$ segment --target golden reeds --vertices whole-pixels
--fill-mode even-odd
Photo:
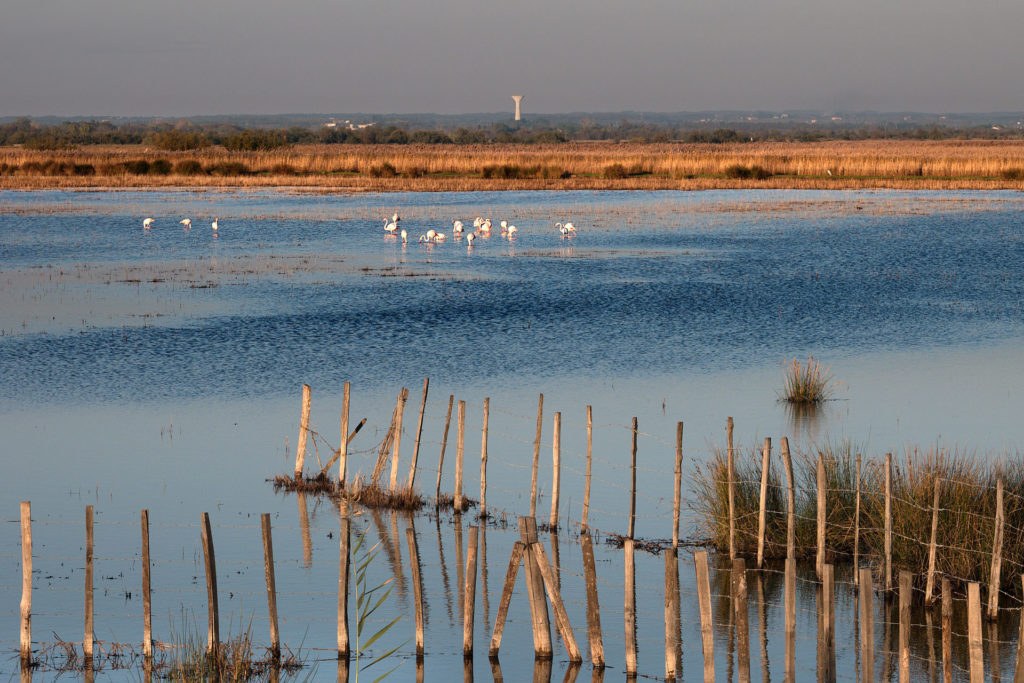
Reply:
[[[233,152],[218,147],[174,153],[140,146],[89,146],[67,151],[38,151],[19,148],[0,148],[0,188],[229,186],[258,187],[290,186],[385,191],[413,190],[430,191],[525,189],[698,189],[750,187],[830,189],[876,187],[907,189],[998,188],[1024,189],[1024,141],[854,141],[705,144],[581,142],[541,145],[296,145],[263,152]]]

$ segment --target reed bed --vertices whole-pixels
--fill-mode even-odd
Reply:
[[[67,151],[39,151],[12,147],[0,148],[0,187],[29,189],[44,187],[243,187],[280,186],[385,191],[414,190],[458,191],[514,189],[688,189],[754,187],[854,188],[858,187],[1024,189],[1024,141],[854,141],[705,144],[577,142],[542,145],[295,145],[270,151],[240,152],[218,147],[175,153],[141,146],[89,146]]]
[[[996,462],[961,451],[939,449],[926,451],[912,450],[893,458],[892,499],[892,571],[910,570],[919,584],[924,584],[931,529],[934,482],[941,480],[936,571],[961,586],[968,581],[989,582],[995,521],[997,478],[1003,477],[1005,517],[1002,576],[1013,577],[1024,571],[1024,461],[1018,457]],[[827,490],[826,550],[831,562],[849,562],[853,559],[854,545],[857,450],[848,442],[822,448]],[[696,470],[694,508],[712,545],[720,551],[729,552],[729,530],[727,454],[718,450],[707,465]],[[884,556],[884,458],[864,459],[861,473],[860,561],[878,568]],[[737,451],[735,496],[737,553],[756,557],[761,466],[761,452],[751,451],[744,456]],[[797,559],[813,560],[816,552],[816,454],[794,455],[796,550]],[[766,508],[765,558],[773,561],[786,558],[787,519],[785,474],[778,461],[769,471]],[[1003,590],[1009,594],[1020,595],[1020,583],[1004,578]]]
[[[419,492],[402,487],[393,492],[362,477],[352,479],[343,487],[338,481],[323,474],[318,474],[311,477],[296,478],[285,475],[278,475],[272,480],[275,493],[281,491],[319,495],[326,495],[371,508],[383,508],[415,511],[425,506],[426,502]],[[439,506],[444,507],[440,502]]]
[[[802,363],[798,359],[794,359],[788,363],[784,363],[785,371],[785,380],[780,400],[793,404],[817,404],[828,400],[836,386],[828,367],[824,367],[810,355],[806,363]]]

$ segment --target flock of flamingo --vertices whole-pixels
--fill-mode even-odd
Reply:
[[[472,223],[474,231],[466,232],[462,220],[452,219],[452,234],[455,239],[460,239],[464,237],[467,241],[467,247],[471,248],[475,239],[490,236],[492,228],[492,219],[477,216]],[[398,226],[402,218],[395,212],[391,218],[383,218],[385,232],[390,236],[399,237],[403,245],[408,242],[408,231]],[[443,242],[447,239],[447,234],[431,229],[419,236],[418,242],[422,244],[431,244]],[[507,220],[501,220],[499,224],[501,235],[510,240],[515,239],[518,233],[517,226],[509,224]],[[554,227],[564,238],[573,237],[577,231],[572,222],[557,222]]]
[[[178,222],[183,226],[184,231],[190,230],[192,226],[192,222],[190,218],[186,218]],[[153,225],[155,219],[151,218],[145,218],[143,221],[143,228],[149,230]],[[215,218],[211,225],[213,232],[216,234],[218,230],[218,226],[219,218]]]

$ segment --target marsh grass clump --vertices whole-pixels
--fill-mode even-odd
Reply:
[[[392,164],[388,162],[384,162],[384,163],[371,166],[369,170],[369,175],[374,178],[391,177],[396,177],[398,174],[396,167]]]
[[[892,493],[892,556],[894,577],[900,569],[911,571],[920,585],[924,582],[928,559],[935,480],[940,484],[936,571],[961,587],[968,581],[988,582],[990,578],[997,478],[1004,481],[1004,512],[1003,573],[1016,574],[1024,567],[1024,461],[1019,458],[999,463],[961,451],[939,450],[921,451],[915,449],[893,458]],[[826,477],[826,553],[828,562],[845,563],[852,562],[856,524],[857,448],[848,442],[824,445],[820,450]],[[729,530],[727,453],[717,449],[709,463],[696,469],[694,507],[701,531],[719,551],[729,552]],[[884,556],[885,500],[884,496],[885,458],[863,459],[860,484],[861,498],[859,554],[861,565],[881,568]],[[737,451],[735,465],[736,540],[738,554],[756,557],[761,467],[761,452],[755,449],[744,453]],[[816,555],[817,488],[816,473],[818,452],[794,454],[796,559],[812,562]],[[785,473],[777,461],[769,472],[766,512],[765,558],[778,561],[786,557],[787,514]],[[1020,585],[1004,581],[1004,590],[1018,596]]]
[[[174,172],[179,175],[192,176],[206,174],[203,166],[199,161],[192,159],[188,159],[176,163],[174,167]]]
[[[419,510],[427,503],[419,492],[405,487],[397,488],[394,492],[362,477],[350,479],[343,488],[337,480],[320,473],[314,476],[296,479],[292,476],[278,475],[272,480],[275,493],[281,491],[319,495],[324,495],[348,501],[372,508],[383,508],[401,510]]]
[[[806,365],[795,359],[788,363],[784,362],[785,372],[784,386],[779,400],[792,404],[818,404],[830,398],[837,384],[832,377],[829,367],[822,367],[820,362],[809,356]]]
[[[748,166],[740,164],[733,164],[725,168],[724,174],[727,178],[740,179],[754,179],[761,180],[770,178],[773,174],[763,167],[758,165],[754,165]]]

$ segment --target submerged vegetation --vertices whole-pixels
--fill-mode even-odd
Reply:
[[[893,458],[892,487],[892,562],[894,577],[899,570],[910,570],[922,584],[926,575],[935,485],[939,480],[940,496],[937,535],[936,572],[958,583],[989,580],[995,523],[997,478],[1003,479],[1005,524],[1002,551],[1003,577],[1017,576],[1024,568],[1024,460],[992,461],[960,451],[932,450],[925,452],[914,450]],[[821,450],[827,493],[826,555],[829,562],[850,563],[854,553],[858,450],[849,442],[827,446]],[[885,499],[885,458],[864,459],[860,478],[859,563],[880,570],[884,555]],[[708,464],[696,470],[694,506],[703,530],[717,549],[729,552],[729,522],[727,453],[718,450]],[[762,454],[752,451],[736,458],[735,510],[737,551],[743,556],[756,556]],[[798,559],[813,560],[816,553],[817,488],[816,481],[817,454],[794,455],[796,555]],[[785,559],[787,530],[786,477],[779,463],[770,466],[766,502],[765,558]],[[1020,583],[1005,579],[1003,590],[1018,595]]]

